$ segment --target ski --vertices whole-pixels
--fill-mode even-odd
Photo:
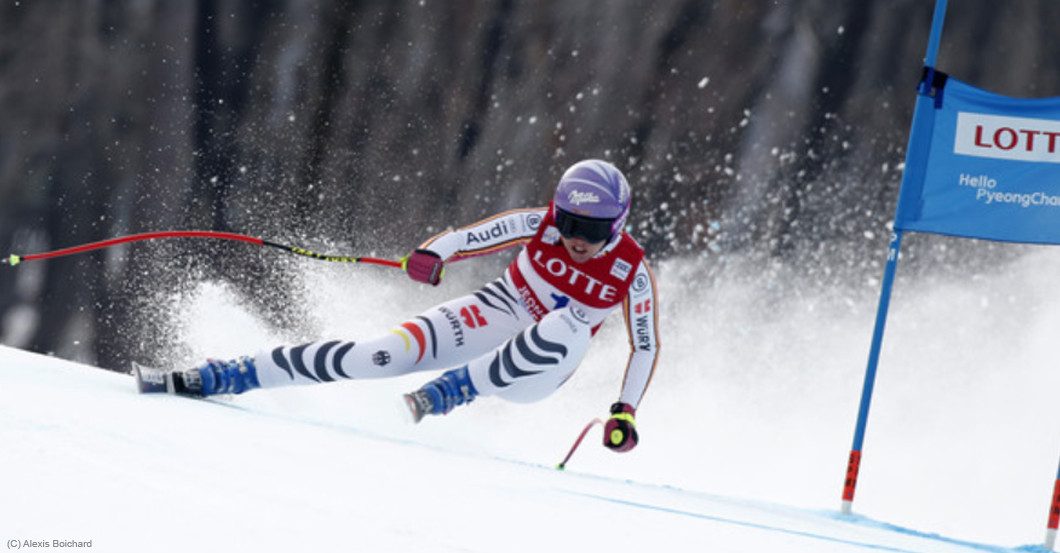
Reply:
[[[174,393],[171,371],[141,365],[133,361],[132,367],[138,391],[142,394],[149,393]]]
[[[200,397],[200,394],[189,391],[184,381],[184,373],[180,372],[145,366],[132,362],[133,372],[139,393],[143,394],[164,393],[195,397]]]

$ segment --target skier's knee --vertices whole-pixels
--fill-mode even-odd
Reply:
[[[516,335],[497,350],[473,361],[469,367],[475,387],[484,395],[495,395],[514,402],[530,402],[537,401],[551,394],[572,375],[587,351],[592,329],[585,315],[580,309],[569,307],[548,314],[539,322]]]

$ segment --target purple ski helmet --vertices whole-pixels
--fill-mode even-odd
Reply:
[[[581,161],[571,166],[561,177],[554,196],[554,219],[560,234],[566,238],[579,237],[591,243],[609,241],[623,230],[629,213],[631,201],[630,191],[626,178],[614,165],[604,161],[591,159]]]

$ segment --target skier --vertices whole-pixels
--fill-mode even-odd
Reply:
[[[409,277],[417,281],[438,286],[445,264],[524,245],[502,276],[473,293],[438,305],[373,339],[364,341],[323,341],[292,347],[282,347],[229,361],[211,360],[198,368],[166,374],[169,391],[185,395],[239,394],[251,389],[355,379],[394,377],[412,372],[451,368],[422,387],[404,396],[414,421],[419,422],[425,415],[445,414],[483,394],[518,402],[535,402],[552,393],[572,375],[588,348],[589,340],[608,315],[621,306],[627,325],[631,351],[619,397],[611,407],[604,434],[604,445],[621,453],[634,448],[638,440],[634,415],[653,374],[658,354],[656,286],[640,245],[623,229],[630,210],[630,191],[624,175],[611,163],[589,159],[572,165],[561,177],[552,202],[545,208],[512,210],[457,230],[448,230],[432,238],[401,261]]]

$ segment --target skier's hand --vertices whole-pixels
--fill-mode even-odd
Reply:
[[[424,249],[417,249],[406,257],[402,259],[402,266],[412,280],[438,286],[444,271],[444,263],[439,255],[431,251]]]
[[[634,448],[638,441],[638,435],[635,426],[635,409],[629,404],[619,402],[611,405],[611,416],[605,424],[604,433],[604,445],[617,452],[626,452]]]

